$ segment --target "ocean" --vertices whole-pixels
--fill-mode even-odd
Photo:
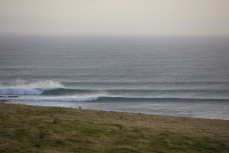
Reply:
[[[140,113],[205,118],[229,120],[229,37],[186,37],[172,36],[168,37],[164,36],[152,37],[122,37],[70,36],[30,36],[0,36],[0,100],[7,100],[11,103],[17,103],[31,105],[52,106],[78,108],[79,106],[83,109],[95,109],[113,111],[133,112]]]

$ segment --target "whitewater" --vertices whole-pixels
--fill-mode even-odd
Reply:
[[[124,37],[126,38],[86,37],[63,37],[41,36],[40,37],[22,36],[6,37],[0,36],[0,100],[6,100],[10,103],[17,103],[31,105],[67,107],[105,110],[146,113],[153,114],[183,116],[206,118],[229,119],[229,64],[228,60],[229,56],[229,38],[222,37],[216,38],[194,37],[178,37],[174,38],[168,37],[136,38]]]

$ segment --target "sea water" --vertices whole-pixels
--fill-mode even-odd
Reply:
[[[87,109],[94,109],[144,113],[166,115],[198,117],[204,118],[229,119],[229,37],[167,37],[163,36],[157,37],[121,37],[57,36],[0,36],[0,100],[7,100],[12,103],[18,103],[32,105],[72,107],[80,107]]]

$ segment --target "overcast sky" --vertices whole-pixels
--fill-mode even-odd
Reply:
[[[110,35],[110,34],[119,35],[160,35],[173,34],[177,35],[182,34],[229,34],[229,0],[0,0],[0,33],[18,33],[63,34]]]

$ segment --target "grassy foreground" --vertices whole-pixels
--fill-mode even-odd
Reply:
[[[171,117],[139,114],[135,113],[130,113],[110,112],[90,110],[47,107],[41,107],[6,104],[0,103],[0,152],[31,152],[54,153],[71,152],[94,153],[167,153],[227,153],[229,152],[229,121],[219,120],[198,119],[179,117]]]

